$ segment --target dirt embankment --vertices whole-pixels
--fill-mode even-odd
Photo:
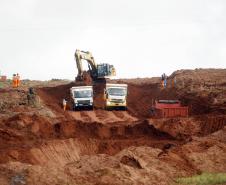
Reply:
[[[193,136],[198,137],[202,137],[210,134],[222,129],[226,126],[226,116],[224,115],[206,115],[204,116],[197,116],[185,118],[180,118],[160,119],[149,119],[149,123],[155,127],[156,128],[167,133],[172,136],[179,139],[191,140]]]
[[[47,119],[41,116],[21,114],[5,120],[6,125],[2,125],[0,130],[1,134],[0,140],[2,144],[1,145],[2,150],[0,150],[0,163],[3,163],[11,161],[18,161],[36,164],[43,164],[47,161],[38,160],[37,155],[44,152],[47,160],[51,162],[54,158],[54,154],[58,156],[57,149],[53,150],[46,157],[47,153],[48,147],[55,148],[55,145],[60,145],[63,143],[67,150],[68,156],[74,155],[74,152],[70,148],[70,143],[77,146],[76,153],[79,157],[83,155],[106,154],[113,155],[130,146],[142,146],[144,145],[162,149],[167,144],[180,145],[184,141],[177,140],[168,134],[158,130],[148,123],[148,121],[137,121],[132,124],[128,124],[120,122],[117,122],[106,125],[96,122],[68,121],[63,121],[52,123]],[[67,162],[71,162],[68,159]],[[38,151],[36,156],[36,151]],[[38,161],[38,163],[34,162]]]

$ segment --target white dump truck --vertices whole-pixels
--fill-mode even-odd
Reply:
[[[126,84],[111,84],[107,83],[106,86],[106,88],[104,94],[105,101],[106,105],[106,109],[115,108],[120,108],[126,110],[127,108],[127,98],[128,92],[127,94],[128,85]]]
[[[75,86],[77,87],[73,87],[70,89],[71,95],[73,102],[73,110],[77,110],[81,108],[87,107],[88,108],[93,109],[93,87],[91,86]]]

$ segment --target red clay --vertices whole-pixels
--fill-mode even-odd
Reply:
[[[119,80],[111,81],[114,82],[127,83],[129,91],[128,100],[128,111],[103,111],[102,102],[103,84],[95,86],[97,98],[95,100],[96,106],[94,111],[88,111],[72,112],[69,105],[67,112],[62,111],[62,98],[70,99],[69,91],[70,87],[80,84],[71,83],[57,86],[34,88],[40,98],[40,105],[29,106],[26,99],[27,87],[16,89],[8,88],[0,91],[0,184],[6,185],[14,183],[15,179],[18,180],[18,176],[29,184],[39,185],[76,184],[173,184],[175,178],[199,173],[203,171],[218,172],[225,171],[226,131],[225,100],[226,96],[225,85],[226,70],[197,70],[193,71],[176,71],[169,79],[169,83],[176,74],[178,84],[172,88],[169,84],[165,90],[160,88],[160,78],[147,79]],[[157,99],[179,99],[183,106],[189,106],[190,116],[185,118],[178,117],[174,118],[153,119],[150,114],[150,108]]]

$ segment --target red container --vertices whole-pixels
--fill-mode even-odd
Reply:
[[[187,117],[188,115],[188,107],[186,106],[182,106],[180,102],[181,101],[173,100],[174,101],[166,100],[159,100],[161,101],[156,101],[155,104],[154,108],[155,112],[155,116],[157,117],[164,118],[183,117]]]

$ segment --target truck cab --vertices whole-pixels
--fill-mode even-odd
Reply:
[[[73,105],[73,110],[79,110],[81,108],[86,108],[93,109],[93,87],[91,86],[75,86],[77,87],[73,87],[70,89]]]
[[[106,105],[105,104],[106,109],[115,108],[120,108],[126,110],[127,108],[127,94],[128,85],[126,84],[108,84],[107,82],[106,87],[104,94],[105,101]]]

